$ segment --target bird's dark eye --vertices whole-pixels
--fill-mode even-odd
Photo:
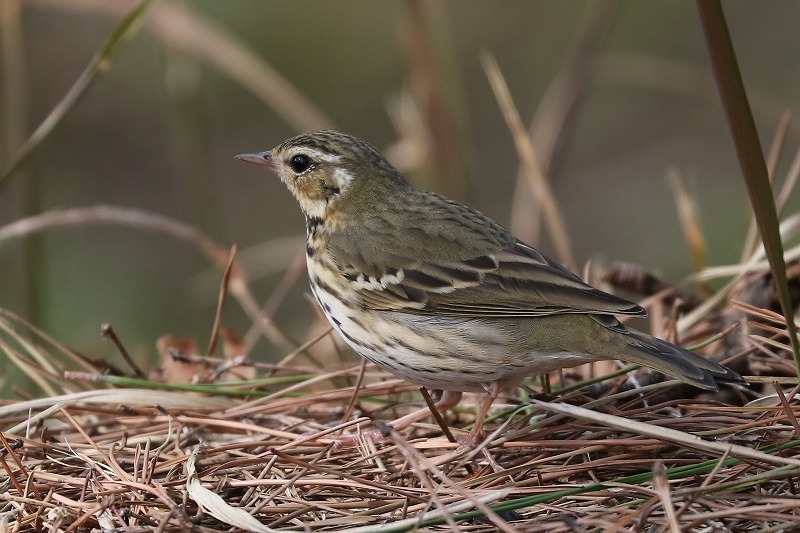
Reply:
[[[299,174],[306,171],[310,168],[312,163],[311,159],[307,156],[303,154],[299,154],[292,157],[290,161],[290,165],[293,171]]]

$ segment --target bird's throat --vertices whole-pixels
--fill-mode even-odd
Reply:
[[[306,215],[306,221],[307,239],[310,240],[317,237],[319,232],[324,228],[325,224],[325,218],[316,216]]]

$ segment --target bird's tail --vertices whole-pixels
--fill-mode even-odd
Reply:
[[[717,391],[719,382],[747,383],[742,377],[730,369],[683,348],[637,331],[630,331],[626,348],[620,359],[628,362],[640,364],[671,376],[679,380],[706,390]]]

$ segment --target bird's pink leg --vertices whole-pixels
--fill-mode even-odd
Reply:
[[[486,397],[482,400],[474,422],[473,427],[466,439],[460,441],[459,449],[467,448],[473,448],[484,439],[483,428],[483,424],[493,403],[497,398],[499,394],[499,387],[495,382],[485,386],[486,392]]]

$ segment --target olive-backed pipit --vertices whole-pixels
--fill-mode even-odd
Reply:
[[[615,359],[647,366],[703,389],[716,390],[718,381],[743,382],[741,377],[729,369],[682,348],[623,326],[614,315],[645,316],[643,307],[587,285],[567,269],[519,240],[497,223],[472,208],[411,185],[374,147],[359,138],[333,131],[318,131],[293,137],[270,151],[237,155],[239,159],[273,169],[296,198],[307,220],[307,263],[312,293],[334,327],[356,352],[395,375],[418,385],[446,391],[437,407],[447,409],[458,403],[462,392],[486,393],[475,426],[477,432],[500,387],[517,384],[526,377],[593,361]],[[396,428],[425,417],[424,410],[395,421]]]

